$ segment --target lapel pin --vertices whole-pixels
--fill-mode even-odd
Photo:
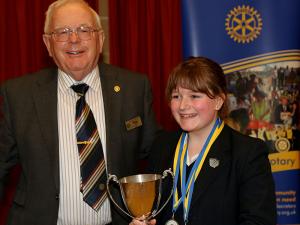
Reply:
[[[219,162],[221,162],[217,159],[215,158],[211,158],[210,157],[209,162],[210,167],[215,168],[219,166]]]
[[[121,86],[115,85],[114,87],[114,91],[117,92],[119,92],[121,88],[119,87]]]

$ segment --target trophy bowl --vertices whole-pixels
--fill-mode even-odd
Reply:
[[[148,220],[156,216],[166,205],[170,199],[172,195],[173,190],[171,187],[169,196],[164,204],[161,204],[162,181],[169,175],[174,179],[174,176],[171,169],[164,171],[162,175],[158,174],[141,174],[129,176],[118,179],[117,176],[109,174],[107,181],[107,191],[113,203],[124,213],[130,217],[134,219],[143,220]],[[109,186],[111,181],[117,183],[120,189],[121,194],[123,202],[127,210],[127,212],[120,207],[116,202],[112,196],[110,190]]]

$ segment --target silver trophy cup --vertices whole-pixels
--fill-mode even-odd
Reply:
[[[173,190],[171,186],[170,193],[165,203],[161,204],[162,181],[169,175],[172,177],[172,183],[174,179],[174,176],[171,169],[164,171],[162,175],[156,174],[141,174],[130,176],[124,177],[118,180],[117,176],[109,174],[107,182],[107,191],[113,203],[124,213],[130,217],[134,219],[143,220],[148,220],[156,216],[166,205],[172,196]],[[111,181],[117,183],[120,189],[121,195],[125,206],[127,210],[127,212],[120,207],[116,202],[112,196],[110,190],[109,186]]]

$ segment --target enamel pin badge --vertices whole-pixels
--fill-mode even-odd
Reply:
[[[219,166],[219,162],[220,162],[218,159],[214,158],[209,158],[209,163],[210,167],[215,168]]]

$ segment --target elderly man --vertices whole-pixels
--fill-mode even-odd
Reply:
[[[0,111],[3,115],[0,121],[0,192],[3,188],[3,181],[9,170],[15,163],[20,163],[22,169],[20,179],[8,219],[8,225],[79,225],[128,224],[110,204],[105,187],[106,178],[108,173],[122,177],[138,172],[138,160],[146,155],[157,130],[154,114],[152,108],[152,96],[148,79],[144,76],[102,63],[98,64],[99,56],[102,51],[104,37],[99,16],[83,0],[58,0],[50,5],[47,11],[43,39],[50,55],[55,62],[58,68],[47,69],[6,82],[1,87],[2,106]]]

